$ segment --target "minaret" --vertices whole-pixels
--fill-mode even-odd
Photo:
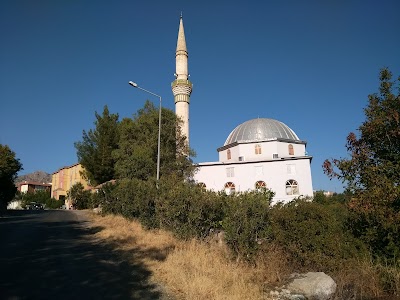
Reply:
[[[177,42],[176,55],[176,73],[174,74],[176,78],[171,84],[174,97],[175,105],[175,112],[178,117],[183,121],[181,131],[182,135],[186,136],[187,140],[187,145],[189,145],[189,107],[190,97],[192,90],[192,83],[188,79],[189,76],[188,71],[188,54],[186,44],[183,24],[182,15],[181,15]]]

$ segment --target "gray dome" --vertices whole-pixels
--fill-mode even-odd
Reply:
[[[236,127],[230,134],[224,144],[224,146],[231,144],[235,142],[253,142],[271,140],[281,139],[299,141],[299,139],[292,129],[291,129],[285,124],[279,121],[273,119],[263,118],[257,118],[245,122]]]

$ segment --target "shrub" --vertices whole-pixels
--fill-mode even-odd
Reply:
[[[251,259],[258,249],[260,244],[268,239],[271,235],[270,228],[269,211],[270,201],[275,194],[269,190],[253,191],[239,193],[234,193],[226,197],[226,202],[222,226],[225,232],[225,238],[227,243],[237,256],[237,259],[244,257]]]
[[[358,240],[354,238],[346,228],[346,224],[348,213],[347,209],[342,205],[337,203],[330,205],[325,205],[300,199],[298,199],[287,204],[278,204],[271,208],[272,237],[274,241],[288,253],[289,253],[295,263],[300,267],[325,271],[331,271],[337,269],[341,263],[348,259],[358,257],[366,253],[364,245]]]
[[[22,201],[21,205],[24,209],[30,202],[35,202],[43,204],[45,208],[52,209],[56,209],[61,207],[64,203],[63,201],[57,200],[53,198],[51,198],[49,192],[44,190],[39,190],[33,193],[25,193],[19,194]]]
[[[349,228],[355,236],[366,243],[374,257],[375,258],[385,260],[388,264],[399,265],[400,263],[400,212],[396,212],[392,207],[378,207],[373,210],[369,210],[351,209]]]
[[[83,185],[81,185],[83,184],[79,182],[75,184],[68,190],[67,195],[67,197],[71,199],[75,208],[79,209],[85,209],[89,208],[91,200],[91,193],[89,190],[85,190]]]
[[[160,199],[157,203],[157,214],[161,227],[171,231],[179,238],[187,239],[195,237],[204,238],[209,234],[211,229],[219,229],[223,213],[223,200],[214,193],[209,191],[206,191],[192,183],[184,182],[172,177],[162,179],[160,187]]]
[[[109,182],[104,184],[101,188],[96,191],[98,192],[93,193],[91,198],[92,206],[95,207],[101,206],[103,215],[104,214],[109,213],[116,213],[115,208],[117,200],[115,193],[116,188],[118,184],[119,183],[113,183]]]
[[[138,180],[122,179],[119,183],[115,191],[115,201],[112,202],[112,207],[110,207],[113,212],[121,215],[130,219],[139,217],[139,210],[134,199],[137,191],[138,185]]]
[[[60,200],[57,200],[53,198],[48,197],[50,198],[46,199],[45,206],[46,208],[51,209],[56,209],[60,208],[64,205],[64,201]]]
[[[133,203],[137,214],[136,217],[141,223],[145,228],[159,228],[159,222],[156,215],[156,202],[158,198],[158,193],[157,186],[155,180],[149,180],[145,181],[137,179],[132,179],[134,185],[136,189],[132,196]]]

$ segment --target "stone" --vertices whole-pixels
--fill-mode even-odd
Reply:
[[[336,290],[336,284],[332,278],[328,275],[322,272],[310,272],[303,274],[298,274],[294,275],[292,281],[285,287],[290,290],[292,294],[300,294],[304,295],[307,299],[324,300],[328,300],[332,298]]]

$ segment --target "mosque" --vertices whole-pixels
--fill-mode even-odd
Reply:
[[[275,192],[273,202],[288,202],[299,196],[313,196],[311,169],[311,163],[312,157],[307,155],[306,148],[306,141],[300,139],[293,130],[283,123],[277,120],[266,118],[258,118],[244,122],[233,129],[222,146],[218,148],[219,160],[215,162],[198,163],[198,170],[193,179],[201,186],[215,192],[225,190],[226,193],[239,192],[264,188],[268,188]],[[188,67],[188,53],[185,38],[182,15],[180,19],[176,53],[176,78],[171,84],[174,97],[176,115],[183,120],[182,134],[186,136],[189,144],[189,107],[192,84],[189,80]]]

